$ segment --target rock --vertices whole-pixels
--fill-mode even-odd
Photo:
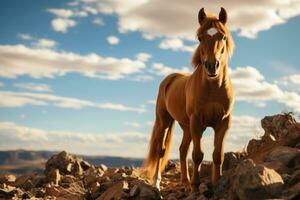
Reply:
[[[298,155],[300,155],[300,150],[293,148],[284,146],[280,146],[275,148],[266,156],[264,161],[267,162],[278,161],[285,165],[286,166],[290,163],[292,159],[296,157]]]
[[[300,182],[298,182],[298,183],[289,188],[284,191],[283,192],[283,199],[287,199],[296,200],[300,199]]]
[[[55,185],[59,185],[60,181],[61,181],[61,177],[60,173],[58,169],[56,169],[50,172],[49,173],[48,177],[47,177],[50,182],[52,181]]]
[[[255,139],[251,139],[248,143],[247,148],[247,152],[248,154],[252,154],[256,152],[260,149],[262,145],[262,141],[260,140]]]
[[[130,191],[130,196],[132,199],[139,200],[156,200],[161,199],[161,197],[159,191],[155,188],[149,185],[142,181],[139,181]]]
[[[60,174],[64,175],[69,174],[71,174],[75,176],[77,175],[81,175],[83,174],[83,170],[81,165],[82,163],[82,159],[77,158],[77,157],[67,153],[68,152],[63,151],[58,154],[53,156],[46,162],[45,171],[44,171],[46,176],[54,170],[57,169],[59,170]],[[84,165],[83,163],[85,169],[88,169],[87,165],[89,165],[86,161]]]
[[[27,191],[35,187],[38,187],[42,186],[44,181],[45,177],[39,174],[35,173],[30,173],[32,174],[27,174],[19,177],[17,178],[14,184],[15,187],[21,188]]]
[[[108,169],[106,165],[102,164],[100,164],[99,167],[101,170],[105,172],[106,170],[107,172],[107,168]]]
[[[16,188],[12,186],[3,185],[4,187],[0,189],[0,198],[3,199],[10,199],[16,196],[19,196],[23,194],[23,192]]]
[[[240,199],[250,200],[251,199],[259,199],[276,198],[281,193],[283,186],[283,181],[280,175],[275,171],[271,169],[267,168],[263,165],[260,164],[256,165],[250,158],[241,162],[237,167],[231,181],[232,185],[232,192],[234,196]]]
[[[0,183],[10,184],[14,182],[15,182],[16,178],[16,176],[15,175],[1,174],[0,175]]]
[[[117,183],[104,192],[101,196],[96,199],[97,200],[104,200],[121,199],[125,199],[129,196],[125,191],[129,189],[128,187],[128,183],[125,181],[121,181]]]
[[[104,172],[99,169],[91,168],[90,168],[85,172],[84,177],[83,179],[86,186],[89,187],[91,184],[99,181],[100,183],[101,179],[101,178],[104,174]]]
[[[80,163],[80,165],[84,172],[85,171],[89,169],[89,168],[93,167],[91,164],[86,161],[82,160]]]
[[[86,190],[85,190],[83,185],[81,182],[78,182],[70,184],[68,188],[65,188],[60,186],[56,186],[53,184],[48,184],[46,187],[46,195],[54,197],[56,197],[59,199],[65,199],[80,200],[85,199]]]
[[[288,134],[289,130],[289,126],[295,124],[296,122],[291,113],[283,113],[285,114],[280,114],[272,116],[268,116],[264,117],[261,121],[261,125],[264,130],[265,130],[265,134],[269,135],[269,134],[274,136],[276,140],[280,139],[284,137]]]

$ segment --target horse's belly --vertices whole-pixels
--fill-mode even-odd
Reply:
[[[185,95],[184,84],[179,81],[172,84],[171,85],[168,89],[168,91],[166,95],[166,104],[167,110],[172,117],[173,118],[180,123],[185,121],[189,118],[187,118],[186,110]]]

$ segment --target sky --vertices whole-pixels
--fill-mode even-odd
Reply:
[[[155,103],[159,85],[165,76],[174,72],[193,72],[191,57],[198,43],[195,34],[198,27],[197,16],[199,9],[204,7],[206,11],[217,15],[222,5],[228,12],[228,26],[233,36],[236,48],[229,62],[230,74],[234,88],[236,101],[234,106],[233,123],[225,142],[225,151],[236,151],[245,148],[249,139],[259,137],[263,132],[260,126],[260,121],[264,116],[290,111],[299,117],[300,107],[300,38],[300,0],[292,0],[215,1],[145,0],[138,1],[132,0],[50,0],[46,1],[30,0],[1,0],[0,8],[0,150],[26,149],[31,150],[66,150],[72,153],[91,155],[104,155],[134,157],[145,157],[154,119]],[[203,137],[203,149],[207,160],[211,159],[213,132],[208,128]],[[171,158],[179,158],[178,150],[183,132],[176,126]]]

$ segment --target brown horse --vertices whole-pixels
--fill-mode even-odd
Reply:
[[[198,12],[198,19],[200,27],[197,31],[197,36],[200,42],[193,56],[192,62],[195,69],[191,75],[175,73],[168,76],[161,83],[159,89],[156,106],[156,117],[151,138],[148,156],[144,163],[144,169],[147,173],[148,179],[159,189],[161,177],[161,172],[164,168],[167,161],[170,149],[173,132],[174,123],[175,119],[183,130],[183,139],[180,148],[181,180],[183,184],[190,184],[189,180],[187,156],[191,140],[193,141],[193,150],[192,154],[193,164],[193,172],[191,182],[193,191],[197,191],[200,183],[199,170],[204,156],[201,145],[201,139],[206,127],[211,127],[215,130],[213,161],[213,167],[212,182],[214,186],[222,173],[222,165],[224,157],[223,149],[224,145],[224,138],[230,125],[234,101],[232,86],[228,70],[228,60],[233,51],[234,45],[232,37],[226,26],[227,18],[227,11],[222,7],[218,18],[213,16],[207,16],[203,8]]]

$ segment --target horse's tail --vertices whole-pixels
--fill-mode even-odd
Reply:
[[[173,119],[166,130],[166,133],[164,132],[165,130],[161,131],[159,129],[157,121],[155,123],[153,129],[149,146],[149,150],[148,155],[146,159],[143,164],[142,171],[143,169],[143,173],[151,183],[153,179],[155,174],[157,165],[160,159],[161,159],[160,166],[160,171],[163,171],[167,163],[169,154],[171,149],[171,145],[174,129],[174,121]]]

